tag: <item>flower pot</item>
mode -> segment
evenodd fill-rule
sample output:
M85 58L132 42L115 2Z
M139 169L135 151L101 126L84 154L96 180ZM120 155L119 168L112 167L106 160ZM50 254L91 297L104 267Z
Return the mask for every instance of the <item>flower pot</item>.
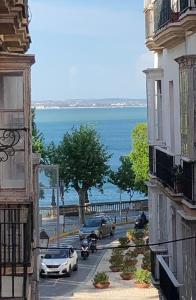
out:
M120 275L123 280L131 280L133 277L132 273L121 273Z
M150 286L150 284L146 283L135 283L135 287L140 288L149 288Z
M102 289L108 288L110 286L110 282L106 282L104 283L98 282L100 283L95 283L93 284L95 288Z
M110 266L110 270L113 272L118 272L122 269L120 267Z

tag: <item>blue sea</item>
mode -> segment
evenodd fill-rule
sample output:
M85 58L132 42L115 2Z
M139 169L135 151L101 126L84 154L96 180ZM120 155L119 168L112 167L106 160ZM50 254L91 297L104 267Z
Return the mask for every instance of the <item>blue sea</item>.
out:
M119 160L120 156L129 154L132 148L131 135L132 131L136 125L138 123L147 121L147 109L144 107L128 107L124 108L82 108L60 109L54 109L36 110L36 123L39 130L43 133L46 145L52 141L56 144L58 144L66 132L70 132L72 128L76 128L83 124L88 124L95 127L103 143L107 148L108 151L112 156L110 163L112 169L116 170L120 164ZM90 202L107 201L119 201L120 194L116 186L108 183L104 185L104 194L100 193L98 190L94 189L89 193L89 198ZM78 196L74 190L71 190L65 194L65 204L78 203ZM41 201L43 206L50 205L51 199L48 191L47 193L47 197ZM129 195L126 193L122 193L122 200L129 200ZM143 196L139 194L135 194L133 198L137 199Z

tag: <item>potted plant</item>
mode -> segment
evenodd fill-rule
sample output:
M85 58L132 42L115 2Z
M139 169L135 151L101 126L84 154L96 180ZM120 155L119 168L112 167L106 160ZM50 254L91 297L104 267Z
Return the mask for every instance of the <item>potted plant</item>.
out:
M120 246L122 247L126 246L125 247L129 244L130 241L128 237L126 236L122 237L120 237L119 240Z
M129 280L133 279L133 275L136 270L136 267L135 266L127 265L126 262L123 266L122 273L120 275L123 280Z
M134 249L133 251L133 247L132 249L128 250L126 254L126 257L128 255L132 258L137 258L138 255Z
M120 249L113 249L112 254L109 260L109 261L111 265L110 266L111 271L115 272L119 272L122 268L123 262L123 251Z
M134 236L134 229L129 229L126 234L126 235L130 242L133 238Z
M141 264L142 269L146 270L150 272L151 270L151 262L150 251L148 251L150 250L146 251L142 260L142 266Z
M143 269L140 269L136 270L136 271L134 275L135 281L135 286L139 288L149 288L149 287L151 283L151 273L148 271Z
M183 169L181 165L176 165L173 167L172 174L173 172L174 184L174 188L176 193L182 193L183 176Z
M99 272L94 276L93 281L94 288L95 287L101 289L108 288L110 284L109 280L109 276L104 272Z
M134 257L132 257L132 254L133 253L130 252L126 253L126 254L124 258L122 272L120 275L122 279L127 280L128 280L132 279L133 275L136 270L137 259Z

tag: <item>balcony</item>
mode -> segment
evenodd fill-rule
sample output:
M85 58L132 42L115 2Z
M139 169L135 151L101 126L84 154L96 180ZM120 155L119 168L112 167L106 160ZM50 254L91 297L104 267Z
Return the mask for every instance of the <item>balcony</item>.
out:
M151 265L151 273L153 284L156 287L158 287L160 283L159 282L159 262L157 258L158 256L162 255L166 255L168 250L160 246L152 246L150 251Z
M185 39L186 31L191 31L196 32L196 17L195 19L196 11L196 2L193 0L177 0L173 5L171 0L155 0L154 5L149 6L145 8L146 28L146 43L147 47L151 50L155 50L160 49L166 47L170 47L174 46ZM152 22L152 18L149 19L149 14L153 15L153 24ZM151 36L147 33L151 32Z
M164 185L174 190L175 188L175 183L173 174L174 160L174 156L172 155L170 155L158 149L156 149L156 175L158 178L162 183Z
M165 300L179 300L180 298L179 293L179 289L181 286L169 268L165 260L165 257L160 255L158 255L157 258L159 262L159 273L160 291Z
M194 164L193 162L189 162L183 161L183 185L182 189L184 196L189 203L193 205L196 205L196 203L194 195L194 175Z
M0 51L11 52L24 53L28 50L30 42L31 42L29 34L28 23L28 0L16 0L14 1L2 0L0 6Z
M149 170L151 175L155 175L155 147L151 145L149 145Z
M195 173L195 163L191 161L186 161L181 158L183 162L182 171L183 169L182 175L180 180L175 177L174 171L175 161L177 158L173 155L171 155L159 149L154 146L150 145L149 148L149 169L151 176L156 176L159 181L166 187L170 188L174 193L179 194L183 194L183 196L186 200L188 202L192 205L196 205L195 188L196 185L194 173ZM180 159L178 156L178 161Z

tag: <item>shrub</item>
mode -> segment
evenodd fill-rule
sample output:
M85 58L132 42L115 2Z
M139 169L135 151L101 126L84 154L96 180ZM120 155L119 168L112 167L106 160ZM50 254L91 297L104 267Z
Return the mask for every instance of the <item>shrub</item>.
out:
M130 249L130 251L129 249L125 255L126 256L128 256L132 258L136 258L138 255L135 250Z
M142 230L134 230L133 236L133 240L134 242L139 241L143 241L143 239L145 235L144 231Z
M120 249L113 249L112 254L109 260L110 263L112 267L114 267L121 268L123 263L123 251Z
M123 263L129 266L134 266L137 264L137 260L134 256L133 258L132 255L129 251L124 257Z
M136 269L136 267L134 266L128 265L125 263L124 263L122 268L122 272L125 273L133 273L131 274L135 273Z
M109 276L104 272L99 272L94 276L93 280L93 284L101 283L105 283L109 282Z
M142 269L146 270L150 272L151 270L151 262L150 251L146 251L142 260Z
M121 247L126 246L128 245L130 241L128 237L126 236L122 237L120 237L119 240L120 246L123 246Z
M151 273L148 271L143 269L139 269L135 272L134 276L136 283L143 283L150 284L151 282Z
M134 229L129 229L126 234L126 235L130 242L133 238L134 236Z

